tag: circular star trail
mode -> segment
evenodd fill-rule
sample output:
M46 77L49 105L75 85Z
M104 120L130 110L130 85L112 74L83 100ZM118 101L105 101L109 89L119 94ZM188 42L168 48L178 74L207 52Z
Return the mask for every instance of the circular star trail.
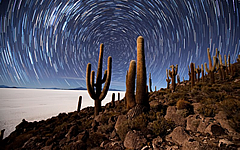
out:
M220 51L221 55L230 55L233 63L240 52L240 31L239 22L240 0L150 0L146 1L140 0L103 0L99 1L87 0L0 0L0 42L0 84L12 86L39 87L60 87L60 88L85 86L85 73L87 63L91 63L96 72L100 44L104 43L104 54L103 65L105 70L107 63L107 57L111 55L113 59L112 70L112 77L111 88L125 89L125 76L131 60L136 58L136 40L139 35L143 36L145 40L145 51L147 72L152 74L153 86L162 87L166 87L166 77L165 70L171 65L179 64L178 74L188 80L187 70L187 66L192 62L200 65L207 61L207 48L209 47L213 56L216 47Z

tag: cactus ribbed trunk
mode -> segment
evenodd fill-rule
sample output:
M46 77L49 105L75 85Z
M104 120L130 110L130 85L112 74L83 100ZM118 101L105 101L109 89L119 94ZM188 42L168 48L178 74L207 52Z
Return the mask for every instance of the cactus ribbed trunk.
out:
M111 107L113 107L114 109L115 105L115 93L112 93L112 96Z
M192 63L190 64L191 74L191 87L192 89L195 84L194 78L195 74L194 71L195 73L194 68L194 64Z
M169 69L169 76L171 77L172 81L171 86L172 84L172 92L174 92L176 87L176 77L178 69L178 65L174 66L174 65L171 66L172 70L171 72Z
M77 112L80 112L82 100L82 96L79 96L78 107L77 108Z
M94 102L95 106L94 107L94 114L96 117L99 113L100 112L102 111L101 106L101 101L99 99L95 99Z
M202 82L204 82L205 81L204 76L204 71L203 64L201 64L201 68L202 78Z
M152 91L152 84L151 73L149 73L149 87L151 93Z
M207 52L209 63L209 69L213 68L212 67L212 62L210 52L209 50L211 49L207 48Z
M126 100L127 104L126 103L127 107L128 110L132 108L136 105L135 101L135 97L134 93L135 89L135 84L136 68L136 61L134 60L133 59L130 63L129 68L126 79L126 86L127 84L126 91L126 98L125 96Z
M140 105L146 105L146 73L145 61L144 46L144 40L142 36L139 36L137 39L137 75L136 92L136 103Z

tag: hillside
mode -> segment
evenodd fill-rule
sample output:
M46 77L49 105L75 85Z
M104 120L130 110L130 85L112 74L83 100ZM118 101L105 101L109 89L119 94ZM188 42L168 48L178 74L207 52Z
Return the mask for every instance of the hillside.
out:
M215 84L211 85L209 77L204 81L198 81L195 86L191 88L189 80L176 85L176 91L172 92L168 89L162 89L148 94L150 110L133 117L129 115L131 111L126 109L124 99L115 101L115 107L110 103L102 107L102 111L98 116L94 117L94 107L85 108L79 112L66 113L62 113L55 117L37 122L28 122L24 119L10 135L1 142L1 149L92 149L96 150L101 149L186 149L240 149L240 63L235 63L235 73L232 75L227 75L225 80L220 80L219 74L215 74Z

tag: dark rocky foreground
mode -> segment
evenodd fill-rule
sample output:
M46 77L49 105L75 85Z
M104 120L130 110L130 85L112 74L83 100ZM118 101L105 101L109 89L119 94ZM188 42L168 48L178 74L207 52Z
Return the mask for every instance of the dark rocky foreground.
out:
M234 76L228 75L224 81L220 80L216 73L216 83L211 85L208 78L205 82L199 81L192 89L188 81L178 84L174 93L167 89L163 89L149 93L149 98L150 110L144 113L135 110L140 110L138 105L127 112L124 100L115 101L115 107L113 108L110 103L103 107L103 111L99 115L94 118L94 107L89 107L84 109L79 112L66 113L62 113L55 117L45 120L37 122L28 122L24 120L17 126L15 131L11 133L8 137L1 141L1 149L41 149L45 150L52 149L122 149L155 149L153 150L162 149L204 149L240 149L240 64L235 62L236 68Z

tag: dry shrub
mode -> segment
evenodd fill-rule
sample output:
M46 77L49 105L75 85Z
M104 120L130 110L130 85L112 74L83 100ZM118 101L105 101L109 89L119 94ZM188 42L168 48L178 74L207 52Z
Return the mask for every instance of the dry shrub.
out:
M178 100L178 101L176 105L177 109L180 109L178 110L183 109L190 109L191 108L191 104L189 102L182 99Z

